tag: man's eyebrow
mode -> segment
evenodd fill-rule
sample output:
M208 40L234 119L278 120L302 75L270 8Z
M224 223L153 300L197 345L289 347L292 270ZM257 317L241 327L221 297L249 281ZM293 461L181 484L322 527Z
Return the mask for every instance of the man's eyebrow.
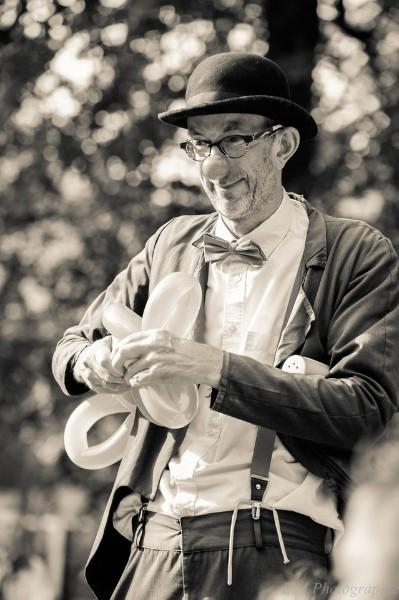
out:
M243 125L244 127L244 123L237 120L233 120L225 124L224 131L224 132L228 131L230 129L240 129Z

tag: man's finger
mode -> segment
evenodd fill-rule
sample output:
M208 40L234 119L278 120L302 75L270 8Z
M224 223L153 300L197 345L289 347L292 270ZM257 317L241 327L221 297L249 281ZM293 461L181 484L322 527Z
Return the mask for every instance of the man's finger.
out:
M99 345L93 348L93 358L91 362L92 368L99 373L100 377L108 380L108 377L123 378L124 372L123 368L117 369L114 368L111 362L111 354L109 348Z
M130 351L131 355L126 362L130 360L134 360L140 357L146 347L148 347L153 343L155 338L152 329L144 331L133 333L114 344L110 357L111 363L114 368L119 368L119 367L123 361L122 357L126 355Z
M139 372L144 370L148 368L148 363L147 359L143 358L145 359L140 359L131 364L127 370L126 370L124 378L127 383L130 379Z
M150 369L158 368L170 369L170 367L176 363L176 354L171 352L168 350L159 350L151 352L146 356L136 361L129 366L125 373L124 379L128 381L138 373Z
M146 339L134 342L120 344L113 354L111 361L111 363L114 369L119 369L127 362L132 361L136 361L143 356L147 355L150 352L160 347L159 344L154 343L153 339L146 338Z
M129 382L130 386L134 388L143 386L148 385L152 383L157 380L153 368L147 369L141 371L132 377Z
M151 351L158 349L170 350L174 348L174 336L169 332L165 330L148 330L139 332L126 337L116 346L111 355L111 363L114 368L119 369L128 361L137 359Z
M130 389L130 386L123 379L121 383L109 383L105 382L92 373L86 379L88 387L97 393L102 393L121 394Z
M108 369L103 368L98 365L94 365L93 370L94 374L102 381L107 384L119 384L124 383L124 378L122 377L113 375Z
M95 393L100 394L122 394L132 389L129 385L125 384L126 385L108 385L104 386L100 385L92 385L91 388Z
M138 342L120 343L117 347L112 354L111 360L111 364L114 369L119 369L123 368L125 362L134 361L141 357L148 349L148 344L143 343L143 340Z

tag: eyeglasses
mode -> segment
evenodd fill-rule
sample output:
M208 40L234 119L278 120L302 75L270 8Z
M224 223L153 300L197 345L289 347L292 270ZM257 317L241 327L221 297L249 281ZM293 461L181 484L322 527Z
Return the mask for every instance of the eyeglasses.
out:
M223 154L229 158L240 158L245 154L250 144L256 140L261 139L265 139L273 135L278 131L284 128L281 124L265 131L248 135L244 135L236 134L227 136L218 141L213 143L205 140L200 140L190 139L180 143L180 148L186 152L189 157L195 161L202 161L210 155L212 147L216 146Z

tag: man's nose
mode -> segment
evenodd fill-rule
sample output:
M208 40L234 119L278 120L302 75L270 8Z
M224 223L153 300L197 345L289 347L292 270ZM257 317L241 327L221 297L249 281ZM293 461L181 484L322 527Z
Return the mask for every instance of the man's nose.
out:
M202 173L205 178L215 181L219 181L223 179L227 176L229 169L229 163L228 158L221 153L220 150L214 147L211 152L211 153L202 163Z

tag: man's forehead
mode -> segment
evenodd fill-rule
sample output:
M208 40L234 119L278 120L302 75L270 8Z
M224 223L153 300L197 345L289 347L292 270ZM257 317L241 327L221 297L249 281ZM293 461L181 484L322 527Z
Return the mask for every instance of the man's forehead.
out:
M216 129L222 133L230 130L242 128L253 130L253 128L265 125L269 120L264 116L246 113L217 113L213 114L191 116L187 118L188 128L191 134L200 134L211 129Z

